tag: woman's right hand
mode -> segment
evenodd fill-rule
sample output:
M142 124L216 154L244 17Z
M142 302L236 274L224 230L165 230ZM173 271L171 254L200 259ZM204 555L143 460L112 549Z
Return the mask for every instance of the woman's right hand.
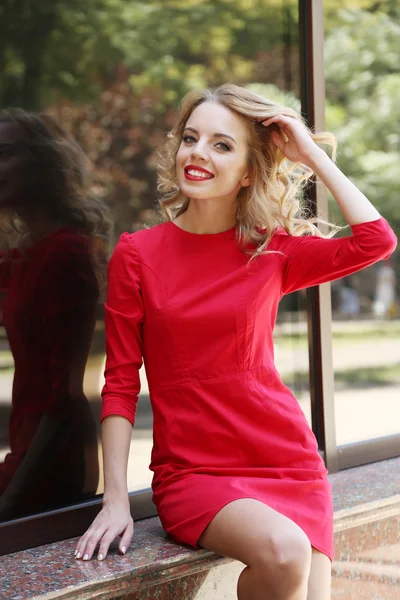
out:
M119 502L103 505L102 509L96 517L90 527L80 539L75 550L75 557L86 561L91 559L98 544L99 544L97 559L102 561L106 558L110 545L119 534L121 537L119 544L119 552L125 555L133 536L134 526L130 511L128 497L125 502Z

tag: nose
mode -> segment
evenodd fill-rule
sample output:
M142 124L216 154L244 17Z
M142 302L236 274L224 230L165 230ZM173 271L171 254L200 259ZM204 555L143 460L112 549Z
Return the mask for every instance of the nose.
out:
M196 144L192 147L191 156L192 159L199 160L206 162L208 159L206 151L203 144L199 143Z

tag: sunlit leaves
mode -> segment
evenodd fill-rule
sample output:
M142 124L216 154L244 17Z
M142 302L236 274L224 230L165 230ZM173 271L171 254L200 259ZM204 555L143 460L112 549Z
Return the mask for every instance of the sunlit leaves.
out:
M400 204L398 200L400 185L400 128L400 16L396 19L382 12L357 11L353 12L343 12L337 17L338 25L327 37L325 48L327 103L326 119L328 128L337 135L339 142L338 164L360 187L384 215L388 217L396 229L400 231Z

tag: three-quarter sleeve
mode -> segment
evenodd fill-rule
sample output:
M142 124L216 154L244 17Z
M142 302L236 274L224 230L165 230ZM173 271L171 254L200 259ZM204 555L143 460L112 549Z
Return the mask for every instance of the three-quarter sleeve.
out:
M287 258L283 276L282 293L287 294L300 289L332 281L346 276L371 265L380 260L389 258L397 244L397 238L385 219L382 217L375 221L363 223L352 226L352 235L344 238L332 238L328 239L312 236L297 237L285 236L279 236L284 239L281 250Z
M108 272L108 288L105 308L106 354L105 384L102 391L103 402L101 416L101 420L110 415L119 415L124 417L134 424L140 384L139 370L143 361L142 327L144 312L142 300L139 257L132 238L131 234L122 234L110 260Z

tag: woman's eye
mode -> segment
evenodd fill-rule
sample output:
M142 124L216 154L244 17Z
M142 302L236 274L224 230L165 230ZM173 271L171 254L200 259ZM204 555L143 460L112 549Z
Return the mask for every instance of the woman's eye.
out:
M229 145L223 142L218 142L216 145L216 147L225 151L230 151L231 149Z
M184 135L183 138L182 138L185 143L191 143L196 142L195 138L192 136L188 135Z

